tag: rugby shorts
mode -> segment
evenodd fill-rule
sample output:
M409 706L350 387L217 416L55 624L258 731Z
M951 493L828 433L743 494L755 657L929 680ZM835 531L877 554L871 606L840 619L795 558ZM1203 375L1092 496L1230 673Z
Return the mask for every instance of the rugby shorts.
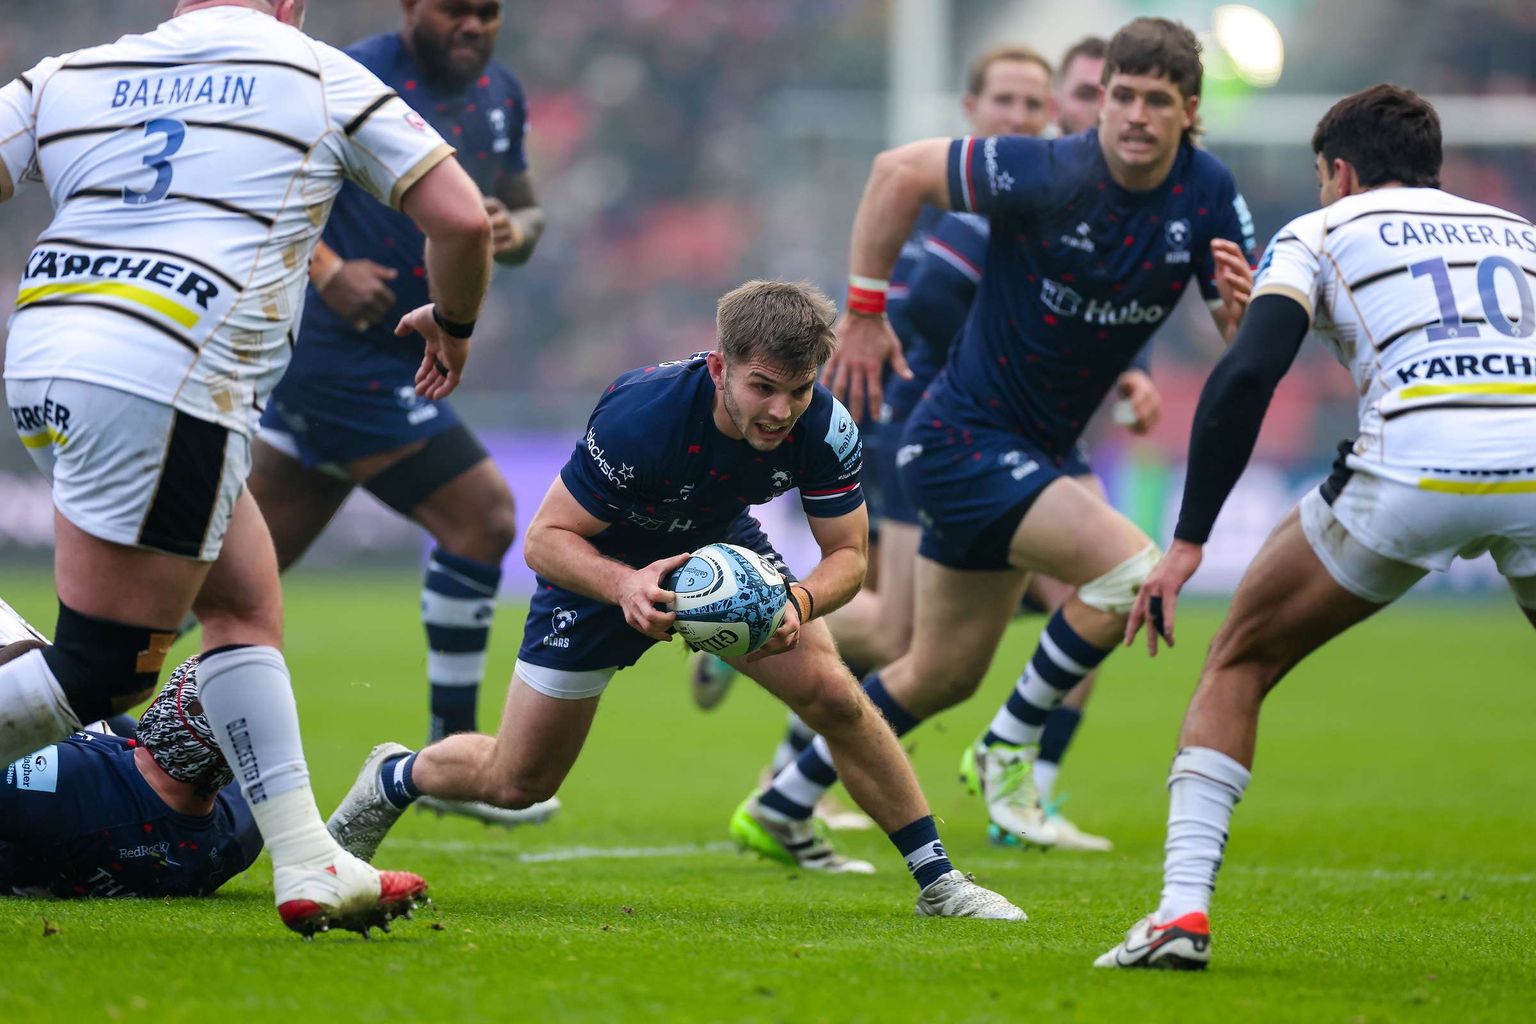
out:
M425 440L460 425L460 418L448 401L433 401L415 394L415 368L402 363L388 374L349 378L338 366L336 374L305 371L305 364L295 361L276 388L261 419L259 439L300 462L307 468L318 469L347 480L340 467L355 460Z
M110 542L201 561L217 559L236 501L244 487L251 465L250 438L148 398L96 384L59 378L6 381L7 404L22 444L51 485L53 504L69 522L92 536Z
M1536 608L1536 492L1448 493L1383 478L1364 471L1351 471L1341 480L1339 474L1305 496L1299 506L1301 526L1310 545L1338 585L1366 600L1384 605L1403 595L1429 571L1445 571L1456 558L1474 558L1488 552L1524 607Z
M1048 485L1058 479L1092 474L1080 445L1064 456L1055 456L1013 432L974 425L951 425L933 416L929 403L919 405L908 422L895 457L901 482L916 511L922 530L919 553L943 566L959 570L996 570L1010 568L1009 553L1012 539L1029 508Z
M539 576L531 601L515 671L516 677L540 693L558 699L578 699L599 696L617 670L633 665L657 641L630 627L620 608L564 589ZM754 517L742 513L719 536L681 538L675 551L654 550L641 564L717 541L739 545L757 553L787 580L797 579L774 548Z

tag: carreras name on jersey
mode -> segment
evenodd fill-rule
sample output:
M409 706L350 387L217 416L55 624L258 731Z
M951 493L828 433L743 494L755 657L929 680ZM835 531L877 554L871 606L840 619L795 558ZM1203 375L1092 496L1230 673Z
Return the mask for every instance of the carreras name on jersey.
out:
M1165 306L1153 304L1144 305L1135 299L1120 305L1096 299L1086 299L1073 288L1055 280L1043 279L1040 301L1053 312L1064 317L1081 317L1084 321L1105 326L1115 326L1158 323L1168 314Z

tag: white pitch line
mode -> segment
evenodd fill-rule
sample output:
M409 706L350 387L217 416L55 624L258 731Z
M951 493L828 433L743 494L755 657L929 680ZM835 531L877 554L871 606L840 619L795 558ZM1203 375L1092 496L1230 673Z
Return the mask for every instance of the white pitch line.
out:
M389 842L394 849L476 855L498 860L512 859L529 864L607 859L619 860L701 856L732 852L738 849L734 843L721 841L702 844L695 843L660 846L628 846L604 847L585 845L519 852L509 857L509 851L493 843L459 841L455 840L441 841L414 839L400 839Z

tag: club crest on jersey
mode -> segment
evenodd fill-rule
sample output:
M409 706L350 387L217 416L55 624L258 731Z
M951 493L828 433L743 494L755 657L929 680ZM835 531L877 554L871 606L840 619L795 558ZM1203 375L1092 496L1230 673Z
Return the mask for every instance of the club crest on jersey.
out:
M417 113L413 110L407 110L403 119L408 126L417 131L424 133L428 131L429 127L426 121Z
M1165 239L1169 250L1165 254L1165 264L1188 264L1191 260L1189 246L1191 235L1191 228L1188 220L1180 218L1168 221L1165 228Z
M509 121L505 110L494 106L487 113L487 118L493 137L492 150L497 153L507 152L511 147L511 139L509 129Z
M783 492L789 489L793 484L793 480L790 473L784 470L775 470L771 477L770 484L775 495Z
M1043 279L1040 301L1048 308L1061 316L1076 316L1081 306L1084 298L1070 287L1052 279Z

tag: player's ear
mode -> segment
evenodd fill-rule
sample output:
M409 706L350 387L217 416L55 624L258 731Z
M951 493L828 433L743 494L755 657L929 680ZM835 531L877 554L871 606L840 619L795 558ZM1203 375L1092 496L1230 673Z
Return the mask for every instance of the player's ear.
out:
M712 380L717 388L721 386L725 367L723 357L718 349L706 352L706 364Z
M1187 130L1196 125L1200 96L1195 95L1184 99L1182 130Z
M974 118L977 106L977 96L968 92L962 97L962 109L968 121Z

